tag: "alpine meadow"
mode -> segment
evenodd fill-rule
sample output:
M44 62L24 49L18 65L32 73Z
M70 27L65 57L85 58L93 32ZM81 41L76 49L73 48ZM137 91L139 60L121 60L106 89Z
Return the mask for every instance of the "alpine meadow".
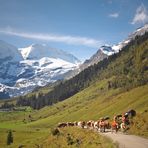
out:
M148 45L148 4L146 0L124 1L108 0L104 1L100 0L95 0L91 2L88 0L84 1L64 0L61 2L56 0L30 1L23 1L14 0L5 2L0 0L0 18L3 22L0 21L0 148L124 148L148 148ZM6 12L7 8L11 12ZM126 8L130 9L125 12Z

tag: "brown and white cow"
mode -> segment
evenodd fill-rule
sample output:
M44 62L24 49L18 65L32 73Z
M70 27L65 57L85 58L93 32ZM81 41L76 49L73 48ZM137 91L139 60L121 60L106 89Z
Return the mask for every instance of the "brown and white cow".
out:
M67 126L67 123L63 123L65 122L61 123L58 123L57 127L60 128L62 128Z
M79 121L78 124L79 127L84 128L86 124L86 122L84 121Z
M94 121L93 120L89 120L86 124L87 128L94 128Z
M99 126L100 132L105 132L105 123L104 119L101 119L99 122Z
M78 122L76 120L74 123L74 126L78 126Z
M94 129L99 130L99 126L100 120L99 120L95 122L94 123Z

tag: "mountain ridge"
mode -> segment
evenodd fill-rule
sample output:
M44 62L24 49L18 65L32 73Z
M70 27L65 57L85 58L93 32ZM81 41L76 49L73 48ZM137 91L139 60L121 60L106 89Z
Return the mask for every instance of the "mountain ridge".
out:
M90 66L82 71L78 74L72 78L68 80L62 82L56 86L55 86L53 90L48 92L46 95L42 94L41 93L39 98L33 95L29 98L31 99L22 98L18 99L18 105L27 105L31 106L36 109L39 109L47 105L51 105L58 102L58 101L62 101L72 96L81 91L89 86L97 80L99 81L100 80L112 78L108 83L108 89L121 89L126 90L139 86L147 84L148 80L147 75L147 68L146 68L148 52L147 53L148 41L148 32L145 33L145 34L141 36L137 36L132 40L118 52L109 56L96 64ZM30 101L32 99L31 98L35 98L34 103ZM47 103L44 102L49 102Z
M3 41L0 41L0 81L1 87L0 85L1 96L5 96L3 97L6 98L7 94L12 97L14 96L23 95L29 92L30 92L38 86L44 86L57 80L60 80L64 78L64 74L70 70L72 70L77 67L80 61L75 57L74 56L63 51L57 49L51 48L46 45L35 44L31 45L29 49L25 48L26 52L29 52L24 55L20 52L24 50L25 49L19 49L19 50L14 46L10 44ZM23 57L26 56L25 58Z
M99 48L95 54L90 57L91 58L87 60L81 65L79 66L81 67L83 67L83 64L84 64L84 65L85 68L82 68L83 69L82 70L88 67L92 65L97 64L98 62L111 55L119 52L123 48L130 42L135 39L136 36L141 36L146 32L148 32L148 24L145 24L143 27L137 28L134 32L130 33L128 37L124 40L118 43L119 44L111 45L104 45Z
M23 62L18 63L12 63L11 65L7 65L7 63L2 64L1 68L2 67L11 67L4 70L7 72L9 71L9 76L6 75L0 71L1 72L1 76L0 83L5 84L9 84L10 79L11 81L11 86L16 86L12 88L12 93L21 92L21 91L25 90L27 93L27 83L28 85L28 89L29 89L33 90L35 85L45 86L45 85L49 83L49 82L55 82L58 78L61 79L70 79L70 78L75 76L87 68L112 55L117 53L121 50L136 38L137 35L141 36L146 32L148 31L148 24L147 24L142 27L137 29L137 30L130 34L128 38L121 42L113 46L105 45L99 48L99 49L93 56L78 67L77 59L74 65L63 62L58 62L58 59L56 59L57 63L64 63L61 65L56 63L57 67L52 67L51 65L53 64L52 59L46 58L35 60L35 58L41 58L39 53L35 56L34 55L30 55L32 47L34 51L35 47L40 47L44 50L44 47L46 47L46 45L33 44L34 45L29 46L30 48L29 52L23 52L25 59ZM19 90L15 88L18 86L24 86L23 90ZM66 68L62 69L63 68L61 67L65 65L70 65ZM50 79L49 73L53 76L51 80L52 81L48 80ZM27 48L23 49L18 50L21 51L27 51ZM16 74L19 78L18 82L15 76ZM15 73L12 73L12 70L9 69L15 69ZM30 79L26 80L27 77L30 77ZM73 57L69 56L73 61ZM55 71L57 75L54 75L54 71ZM10 91L10 87L6 88ZM14 92L14 90L15 89L18 91ZM35 76L39 77L37 78L37 80ZM23 70L20 68L23 67ZM45 55L44 51L43 55ZM33 86L33 88L29 87ZM24 94L24 91L23 93L20 94ZM35 57L38 56L39 56L40 57ZM48 68L48 70L45 69ZM19 95L19 93L16 94ZM66 56L67 58L67 53ZM34 83L31 82L36 82Z
M44 57L46 57L57 58L62 59L71 63L78 64L76 63L80 63L80 60L79 60L71 54L68 53L62 50L61 50L54 48L48 47L48 45L44 44L31 44L33 45L23 48L19 48L19 52L20 51L22 55L25 60L28 59L33 59L38 60Z

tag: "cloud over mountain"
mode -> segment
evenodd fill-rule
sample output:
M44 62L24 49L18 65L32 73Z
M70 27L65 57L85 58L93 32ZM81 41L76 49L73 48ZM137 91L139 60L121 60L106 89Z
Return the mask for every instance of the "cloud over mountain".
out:
M142 3L138 8L137 7L136 13L131 23L132 24L136 24L143 23L144 24L148 22L148 12L146 8Z
M66 44L77 45L81 45L91 47L98 47L100 46L102 42L98 40L91 38L77 36L65 35L50 34L38 33L23 32L17 31L13 29L10 27L8 28L0 28L0 33L16 36L25 38L41 40L55 42L61 42Z

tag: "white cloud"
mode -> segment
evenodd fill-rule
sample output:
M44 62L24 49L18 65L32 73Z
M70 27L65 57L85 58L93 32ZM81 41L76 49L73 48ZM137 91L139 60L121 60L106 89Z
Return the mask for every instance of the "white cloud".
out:
M144 24L148 22L148 12L146 8L142 3L138 8L137 7L136 13L131 23L132 24L143 23Z
M82 45L90 47L96 47L94 48L98 47L97 48L102 45L102 41L97 40L92 38L82 37L77 36L63 35L47 34L37 33L23 32L17 31L9 27L7 28L0 28L0 33L11 35L17 36L25 38L41 40L55 42L60 42L68 44L77 45Z
M108 17L114 18L118 18L119 17L119 13L113 13L108 15L110 16Z

